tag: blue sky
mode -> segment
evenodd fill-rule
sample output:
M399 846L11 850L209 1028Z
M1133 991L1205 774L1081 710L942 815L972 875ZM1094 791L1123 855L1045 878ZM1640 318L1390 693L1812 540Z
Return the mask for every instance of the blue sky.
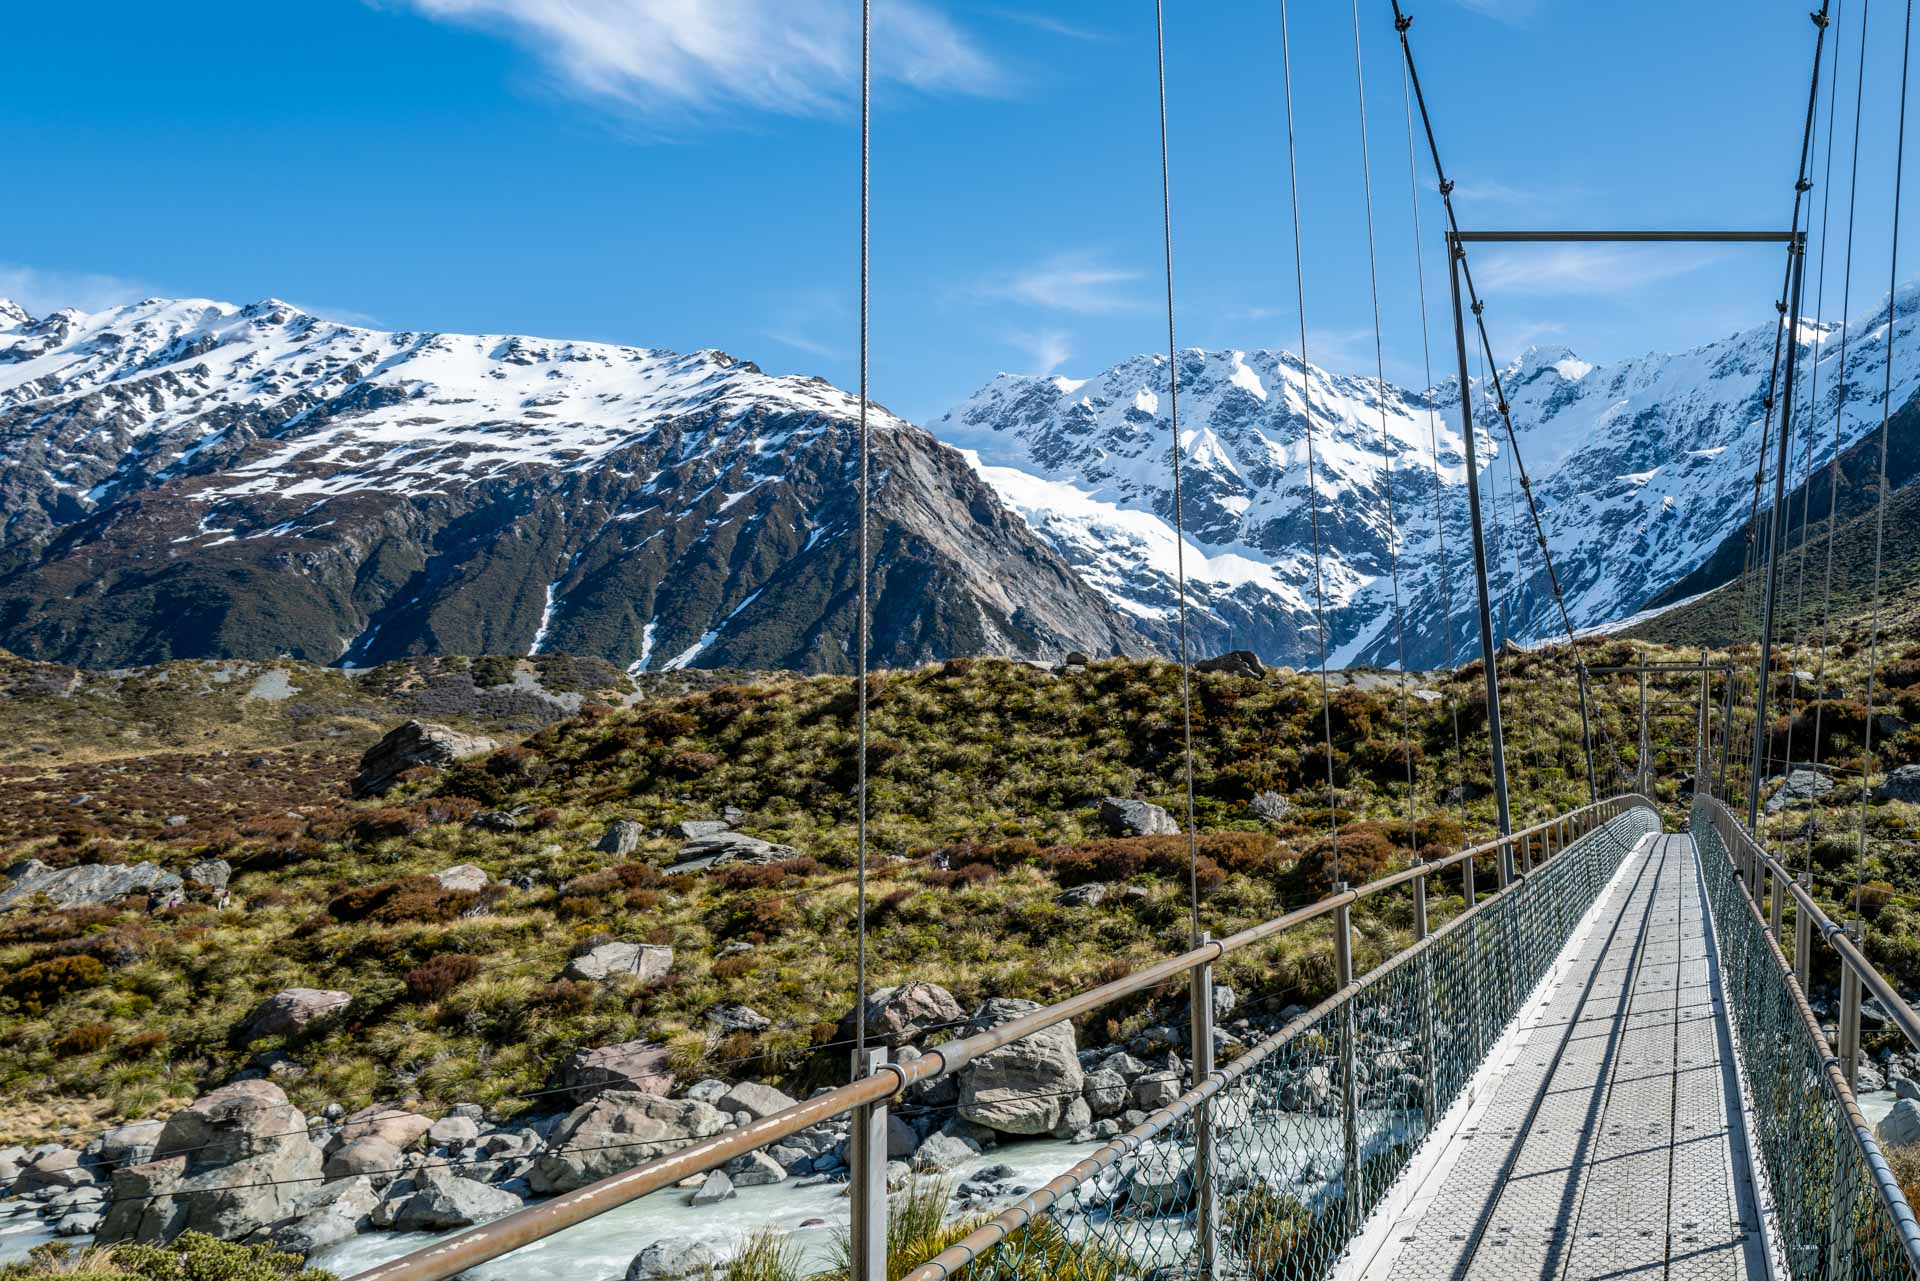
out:
M110 1L12 12L0 62L9 195L0 205L0 288L37 310L162 295L287 299L325 314L388 328L526 332L676 348L720 347L768 367L855 385L857 123L854 0L306 0L298 5ZM911 418L930 420L999 370L1087 374L1164 343L1152 6L1149 0L876 0L880 78L874 146L874 396ZM1778 226L1787 221L1813 35L1806 1L1413 0L1415 46L1466 225ZM1297 348L1277 3L1173 1L1168 17L1179 336L1182 345ZM1496 347L1504 359L1526 342L1564 343L1592 360L1687 346L1766 319L1779 282L1776 251L1664 249L1481 256ZM1351 8L1341 0L1295 0L1291 11L1312 359L1347 372L1371 372L1373 357ZM1389 378L1423 380L1398 42L1386 0L1363 0L1360 10ZM1879 0L1872 13L1854 310L1884 291L1901 5ZM1827 310L1836 309L1859 0L1843 0L1842 119ZM1437 375L1447 372L1438 208L1421 167Z

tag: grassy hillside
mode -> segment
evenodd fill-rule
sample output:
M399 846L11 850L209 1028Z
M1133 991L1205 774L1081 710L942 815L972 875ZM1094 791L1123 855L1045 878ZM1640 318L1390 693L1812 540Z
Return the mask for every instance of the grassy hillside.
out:
M540 1088L572 1049L644 1036L665 1040L683 1077L767 1075L801 1088L845 1070L832 1028L853 1001L854 687L846 678L714 677L583 700L577 714L518 732L470 712L464 720L517 743L373 802L346 799L354 752L459 672L386 670L363 676L274 664L300 692L262 708L196 663L101 680L74 706L69 669L9 663L0 741L45 743L9 769L0 836L10 854L60 864L151 859L173 869L216 854L236 865L231 900L146 912L138 905L0 916L0 1143L167 1109L253 1064L270 1066L302 1108L383 1101L503 1103ZM1058 674L1011 662L961 660L873 678L870 912L873 985L921 977L949 987L965 1008L991 994L1053 999L1184 947L1188 931L1185 839L1105 837L1092 807L1109 794L1183 808L1178 667L1117 659ZM1260 678L1196 675L1193 700L1203 926L1222 934L1319 897L1335 874L1317 677L1282 673ZM1339 674L1332 708L1340 874L1359 881L1491 831L1481 677L1477 669L1414 679L1405 698L1390 674ZM1586 799L1570 657L1551 651L1503 659L1503 694L1519 820L1561 811ZM1271 1011L1325 991L1330 975L1323 935L1309 932L1236 957L1221 975L1251 1008ZM733 809L739 830L796 848L790 861L669 877L670 824ZM351 993L344 1019L304 1040L242 1043L236 1028L257 1000L290 985ZM672 974L653 985L566 982L560 971L579 948L614 939L673 946ZM1633 766L1635 685L1616 678L1595 688L1605 791ZM1181 998L1171 992L1107 1012L1080 1034L1097 1043L1164 1019ZM1411 905L1398 899L1362 916L1363 966L1406 941ZM720 1003L746 1004L772 1024L765 1032L722 1032L706 1016ZM1663 761L1687 762L1691 722L1668 715L1655 726ZM444 890L427 874L467 862L490 873L486 890ZM618 818L650 833L631 858L594 848ZM1093 881L1116 888L1098 907L1061 906L1055 896ZM1282 822L1256 819L1247 802L1271 789L1295 804ZM1589 664L1628 661L1636 650L1617 640L1586 647ZM1405 726L1410 732L1416 822L1409 823Z

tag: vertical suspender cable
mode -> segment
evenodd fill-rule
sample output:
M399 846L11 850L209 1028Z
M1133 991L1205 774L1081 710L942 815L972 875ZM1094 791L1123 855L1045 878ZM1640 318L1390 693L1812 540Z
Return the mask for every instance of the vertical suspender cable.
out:
M1185 820L1189 851L1189 888L1191 937L1198 947L1201 933L1197 883L1197 834L1195 828L1194 757L1192 726L1188 603L1184 564L1184 537L1181 476L1181 441L1178 416L1178 369L1174 322L1173 259L1163 0L1155 0L1156 44L1159 95L1160 153L1163 187L1163 229L1167 316L1170 419L1172 439L1172 471L1178 602L1178 632L1184 748Z
M870 608L869 421L870 181L872 0L862 0L861 81L859 421L858 460L858 593L856 659L858 738L857 789L857 938L854 1076L864 1072L867 978L868 753Z
M1374 337L1376 352L1376 395L1379 401L1381 453L1387 523L1387 546L1392 593L1393 623L1399 672L1398 693L1405 756L1410 850L1417 851L1418 806L1409 703L1407 663L1398 565L1397 526L1392 489L1392 451L1387 422L1386 389L1371 180L1370 151L1365 100L1365 87L1358 0L1352 2L1356 83L1357 89Z
M1856 99L1853 129L1841 313L1842 330L1838 358L1839 367L1829 474L1830 501L1826 522L1825 568L1822 594L1820 638L1815 673L1815 708L1813 760L1817 765L1822 743L1828 644L1830 640L1837 498L1840 485L1843 424L1848 389L1846 357L1851 334L1850 298L1864 95L1864 79L1870 0L1862 0L1860 19L1860 51L1856 79ZM1808 869L1812 869L1818 807L1814 807L1807 826Z
M1334 747L1331 726L1331 698L1328 671L1328 631L1322 568L1322 548L1317 491L1315 444L1311 396L1311 367L1308 360L1303 258L1293 97L1291 88L1290 43L1286 0L1280 0L1280 12L1294 258L1296 271L1296 299L1300 330L1300 356L1310 521L1314 566L1313 578L1320 681L1323 705L1323 724L1330 830L1332 841L1332 881L1340 880L1339 824L1334 774Z
M1819 11L1810 15L1817 32L1794 200L1786 272L1786 287L1777 307L1784 326L1776 332L1774 372L1779 373L1781 348L1786 346L1779 443L1775 469L1775 491L1765 553L1765 575L1761 593L1762 613L1747 810L1748 830L1757 830L1760 785L1769 741L1766 720L1771 681L1771 660L1783 525L1786 513L1785 472L1788 465L1804 274L1805 237L1800 224L1806 192L1811 189L1808 170L1815 127L1822 55L1828 24L1829 0L1823 0ZM1760 466L1765 467L1765 439L1775 403L1773 377L1770 373Z
M1872 585L1872 604L1860 810L1853 912L1861 914L1861 884L1864 872L1873 752L1874 702L1881 624L1881 585L1884 554L1885 513L1888 491L1887 471L1889 446L1893 360L1897 329L1896 300L1908 79L1911 50L1912 0L1907 0L1899 104L1887 305L1888 326L1883 394L1883 416L1880 430L1875 528L1875 555Z
M1425 285L1417 155L1413 129L1412 96L1404 63L1402 70L1415 265L1419 299L1425 383L1428 397L1430 460L1434 486L1434 513L1436 554L1440 565L1444 666L1450 675L1456 670L1455 640L1452 625L1451 571L1444 530L1443 485L1438 432L1438 413L1431 401L1433 378ZM1446 697L1451 713L1458 808L1464 816L1464 756L1458 702L1453 696L1450 681Z

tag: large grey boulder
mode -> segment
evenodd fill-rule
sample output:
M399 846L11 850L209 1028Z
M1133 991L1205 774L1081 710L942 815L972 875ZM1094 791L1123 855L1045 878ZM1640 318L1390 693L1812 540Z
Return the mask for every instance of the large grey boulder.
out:
M1194 672L1215 673L1258 678L1265 675L1266 669L1256 654L1248 650L1233 650L1217 656L1200 660L1193 665Z
M567 1115L550 1140L550 1149L536 1161L529 1180L536 1192L566 1192L686 1146L687 1142L719 1133L729 1125L727 1116L706 1103L609 1089Z
M389 1174L401 1165L400 1149L385 1138L371 1133L347 1141L327 1156L323 1168L325 1179L333 1180L364 1176L379 1177L383 1183Z
M352 794L357 797L382 795L394 786L400 774L417 767L443 769L461 760L495 750L498 744L490 738L466 734L441 724L410 720L386 735L362 756L359 771L352 783Z
M190 885L199 887L217 896L223 896L228 889L232 871L231 865L222 858L211 858L194 862L185 870L184 879Z
M1833 781L1824 774L1811 770L1797 769L1790 772L1781 786L1767 801L1766 810L1770 813L1776 813L1788 807L1809 804L1832 791L1834 786Z
M1110 1068L1104 1067L1086 1075L1083 1085L1083 1097L1089 1106L1093 1116L1102 1118L1116 1115L1125 1110L1131 1099L1131 1091L1125 1078Z
M132 864L84 864L55 869L33 858L5 869L6 883L0 890L0 910L25 905L42 896L60 908L109 904L127 896L144 895L156 906L179 902L183 896L182 878L148 861Z
M974 1140L937 1131L928 1135L912 1155L912 1167L923 1173L945 1173L981 1154L982 1148Z
M1180 829L1166 809L1153 803L1116 797L1106 797L1099 802L1098 817L1109 834L1118 837L1177 834Z
M641 824L632 820L620 819L610 823L595 848L600 851L621 858L629 857L637 851L644 838L645 830Z
M369 1105L343 1118L336 1140L337 1151L364 1138L375 1137L383 1140L397 1150L405 1150L430 1131L433 1122L431 1118L390 1103Z
M683 1239L665 1239L649 1245L632 1260L626 1274L625 1281L678 1281L682 1278L700 1275L716 1270L719 1259L709 1247Z
M444 889L460 891L476 891L484 889L490 882L489 874L476 865L468 863L455 865L433 873L433 877Z
M685 841L689 841L707 838L730 830L732 824L724 820L685 820L676 823L669 829L671 834Z
M369 1225L371 1215L381 1198L372 1180L363 1176L330 1181L300 1200L298 1217L273 1226L268 1235L268 1241L275 1249L307 1255L354 1236Z
M1910 1099L1899 1099L1876 1127L1875 1136L1883 1147L1891 1148L1920 1143L1920 1102Z
M797 1100L775 1088L758 1082L741 1082L730 1087L715 1105L724 1113L747 1112L757 1120L771 1116L797 1105Z
M729 1161L723 1169L736 1187L768 1186L784 1181L787 1176L785 1168L765 1151L753 1151Z
M1085 1078L1078 1060L1072 1022L1064 1020L978 1058L962 1071L958 1112L963 1119L1001 1133L1021 1135L1051 1134L1065 1114L1068 1100L1080 1096ZM984 1003L974 1015L970 1031L985 1031L1041 1008L1036 1002L1007 998L993 998Z
M768 1030L772 1025L771 1020L744 1004L721 1004L708 1009L704 1016L706 1022L722 1033L743 1033L756 1034Z
M735 1198L737 1194L733 1181L724 1170L713 1170L706 1175L700 1187L694 1191L689 1199L689 1204L696 1206L710 1205Z
M165 1126L162 1120L128 1122L103 1133L92 1147L94 1158L107 1168L140 1164L152 1159Z
M869 994L865 1006L866 1039L897 1049L916 1040L927 1031L956 1025L965 1019L966 1015L950 992L936 984L915 980L893 987L881 988ZM836 1041L850 1041L854 1033L854 1013L850 1010L840 1019L836 1033Z
M47 1153L26 1165L19 1175L14 1187L21 1192L69 1189L92 1186L99 1180L93 1166L83 1160L79 1152L61 1147Z
M574 1103L585 1103L602 1091L613 1089L639 1094L663 1096L672 1092L674 1080L667 1048L660 1043L639 1039L633 1041L577 1050L556 1072L552 1085L566 1092L565 1097Z
M125 1240L165 1242L188 1230L234 1241L295 1215L303 1196L319 1186L322 1172L322 1151L307 1134L306 1119L278 1087L264 1080L247 1080L221 1087L168 1118L155 1146L154 1160L113 1172L113 1201L97 1237L102 1244Z
M632 977L644 982L654 982L666 976L671 969L674 957L672 948L617 941L598 946L570 960L565 968L564 977L580 981L601 982L616 978Z
M461 1177L444 1168L429 1166L415 1173L415 1191L394 1211L393 1226L401 1231L437 1231L483 1223L520 1209L522 1201L511 1193L474 1180Z
M241 1026L240 1037L243 1042L250 1042L267 1037L300 1035L343 1016L350 1003L352 995L344 991L301 988L290 988L268 997L255 1006Z
M738 832L722 831L687 842L676 855L673 865L666 869L669 874L697 871L739 863L748 864L765 864L783 862L797 857L797 851L791 846L773 843Z
M1878 800L1920 803L1920 764L1908 764L1893 770L1873 791Z

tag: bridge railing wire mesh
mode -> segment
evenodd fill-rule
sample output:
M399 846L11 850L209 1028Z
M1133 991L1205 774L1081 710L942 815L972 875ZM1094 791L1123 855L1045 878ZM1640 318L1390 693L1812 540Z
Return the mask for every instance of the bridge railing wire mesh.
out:
M1227 1277L1277 1281L1323 1277L1350 1245L1529 998L1626 855L1660 820L1647 802L1638 799L1522 877L1334 994L1069 1170L905 1276L904 1281L1024 1281L1044 1271L1088 1281L1130 1277Z
M1722 982L1754 1113L1754 1141L1770 1185L1778 1236L1776 1247L1793 1279L1920 1278L1920 1228L1847 1082L1841 1066L1747 884L1757 850L1723 804L1704 796L1695 802L1691 824L1705 876L1721 957Z

